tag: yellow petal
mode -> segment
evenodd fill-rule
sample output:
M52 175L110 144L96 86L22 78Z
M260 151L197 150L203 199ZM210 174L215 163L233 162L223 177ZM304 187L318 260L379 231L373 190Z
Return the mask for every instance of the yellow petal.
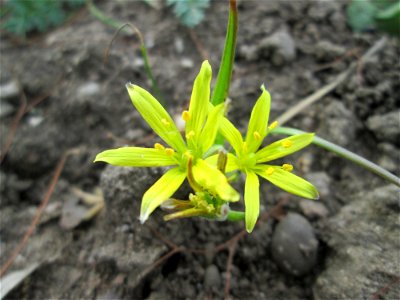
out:
M231 202L237 202L240 198L240 194L229 184L227 179L225 175L216 168L216 166L209 165L205 160L198 159L195 163L193 167L193 173L196 183L211 193L219 196L223 200Z
M314 133L307 133L303 134L300 134L289 137L275 142L265 147L257 152L256 155L257 163L261 163L266 162L280 158L286 156L295 152L309 145L313 141Z
M250 233L253 229L257 221L259 214L260 207L259 190L259 181L257 175L252 171L246 171L245 192L244 196L245 204L245 216L246 230Z
M204 153L214 144L215 140L218 130L220 121L223 116L224 103L221 104L212 108L208 115L207 120L201 132L200 139L198 140L199 146L202 150L201 149L202 154Z
M261 165L257 165L256 173L260 176L266 179L275 185L284 190L290 193L304 198L317 200L319 197L318 190L309 182L298 176L286 170L280 166Z
M181 185L186 177L186 173L182 171L178 168L173 168L168 171L146 191L144 195L142 200L141 207L140 220L142 224L146 221L151 213L159 206L165 201L169 199Z
M269 92L262 85L262 93L253 108L249 122L248 127L247 133L245 141L247 145L249 152L255 152L260 146L267 133L268 121L269 117L270 107L271 101Z
M202 63L201 68L194 82L193 87L189 108L189 114L190 118L186 122L186 134L193 131L195 134L192 140L187 142L190 146L192 143L197 144L197 142L200 138L200 133L205 123L208 112L208 108L210 97L210 86L212 75L212 70L210 65L207 60Z
M242 153L243 141L241 134L239 131L227 118L223 117L220 122L220 132L223 136L229 143L232 146L236 153L238 155Z
M128 92L133 104L152 129L169 145L178 151L182 153L185 151L186 147L185 143L172 118L159 102L148 92L138 86L129 83L126 85Z
M168 155L165 150L149 148L133 147L124 147L122 148L112 149L104 151L98 154L93 162L98 162L100 161L108 163L115 166L146 167L170 166L177 164L174 158Z

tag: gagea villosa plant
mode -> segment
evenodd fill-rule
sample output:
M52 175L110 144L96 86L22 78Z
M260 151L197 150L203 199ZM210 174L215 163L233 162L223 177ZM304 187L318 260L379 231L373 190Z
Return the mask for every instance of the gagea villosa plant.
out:
M219 211L210 208L217 202L219 207L224 202L234 202L240 199L240 194L231 187L225 175L214 165L208 163L204 160L214 143L223 114L224 104L213 107L209 110L210 92L210 86L212 71L209 62L205 61L202 65L200 72L195 80L188 111L183 111L182 118L186 123L185 130L185 141L171 117L163 107L149 92L138 86L128 83L127 86L128 92L133 104L152 129L168 146L156 143L153 148L131 147L126 147L104 151L97 155L95 162L102 161L116 166L149 167L172 166L143 196L140 217L142 223L146 221L151 213L159 206L167 201L176 191L187 178L198 195L191 198L201 198L205 201L210 200L209 207L207 215L212 214L219 218ZM192 201L191 203L201 203L201 201ZM193 215L193 211L189 211L189 215ZM195 208L199 205L195 205L189 208Z
M160 206L172 212L165 217L165 221L177 218L199 216L217 220L225 220L232 212L229 207L229 203L239 201L240 195L230 184L225 172L240 171L246 175L246 181L244 195L246 228L248 232L252 231L259 215L259 182L257 174L290 193L310 199L318 199L318 192L314 186L291 172L293 168L289 163L279 166L267 165L269 161L286 156L310 144L314 134L299 134L274 143L259 150L261 145L269 130L276 126L276 122L268 126L270 103L270 96L267 90L262 86L262 94L254 106L249 123L248 132L244 141L239 131L224 115L224 104L212 105L210 101L210 86L212 71L208 61L204 61L194 82L189 109L182 112L182 119L186 122L184 138L171 117L164 108L149 92L138 86L128 83L127 88L133 104L152 129L166 144L155 143L154 148L126 147L108 150L100 153L96 156L95 162L102 161L116 166L139 167L172 167L144 193L142 200L140 216L141 223L145 222L153 211ZM193 190L187 200L174 199L173 195L183 183L186 178ZM213 149L223 148L214 145L218 133L222 134L234 150L234 154L220 150L217 155Z

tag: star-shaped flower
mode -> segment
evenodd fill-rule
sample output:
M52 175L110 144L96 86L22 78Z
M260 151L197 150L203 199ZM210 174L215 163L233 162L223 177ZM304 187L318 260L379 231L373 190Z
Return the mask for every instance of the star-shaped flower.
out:
M238 170L242 171L246 176L244 197L245 203L245 216L246 228L248 232L252 231L259 215L259 181L258 176L263 177L275 185L288 192L304 198L313 199L318 199L318 191L311 183L291 173L293 166L289 164L284 164L281 166L270 165L265 163L273 160L284 157L305 147L311 143L314 135L313 133L301 134L289 137L275 142L259 150L264 139L271 130L277 126L277 122L273 122L268 128L268 123L271 101L269 92L262 86L262 93L253 108L251 115L245 140L244 141L239 131L228 119L224 118L220 124L220 132L234 149L235 154L228 154L227 172ZM208 162L213 162L217 159L215 155L208 158Z
M223 104L213 107L209 112L210 86L212 75L211 67L208 61L204 61L200 71L195 80L190 101L189 110L182 113L182 118L186 123L185 131L186 143L169 114L157 100L148 92L144 89L129 83L127 85L128 92L133 104L149 125L169 147L156 143L154 148L126 147L103 151L96 156L95 162L101 161L118 166L147 167L174 166L147 190L143 196L141 207L140 219L142 223L146 221L151 213L159 206L170 198L181 185L187 176L188 160L193 164L193 173L194 181L205 191L226 201L239 201L240 195L229 184L224 174L214 165L207 163L204 159L207 152L213 146L220 122L223 118Z

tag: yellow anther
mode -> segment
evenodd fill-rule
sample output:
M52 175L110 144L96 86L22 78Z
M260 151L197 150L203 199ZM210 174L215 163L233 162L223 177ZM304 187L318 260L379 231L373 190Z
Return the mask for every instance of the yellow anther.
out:
M259 140L261 139L261 136L259 132L255 131L254 130L253 135L254 139L258 141Z
M162 150L166 148L161 144L159 143L155 143L154 146L155 149Z
M195 132L192 130L186 134L186 139L188 140L194 137L195 136Z
M269 125L268 129L271 130L277 127L278 125L278 121L275 121Z
M283 164L282 167L283 170L290 172L293 170L293 166L290 164Z
M165 152L168 156L170 156L174 155L175 151L171 148L167 148L166 147Z
M189 111L186 111L186 110L182 112L182 116L181 116L184 121L186 122L191 119L191 113L190 115Z
M170 122L169 122L164 118L162 119L161 120L162 124L166 127L169 127L171 125Z
M286 140L282 141L282 146L285 148L290 148L293 144L294 143L290 140Z
M270 167L266 170L266 174L268 175L272 175L274 173L274 169L271 167Z

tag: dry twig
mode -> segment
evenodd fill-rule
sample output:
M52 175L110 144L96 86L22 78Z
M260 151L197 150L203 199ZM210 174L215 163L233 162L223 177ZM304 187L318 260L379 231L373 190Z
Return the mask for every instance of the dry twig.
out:
M29 227L26 231L21 241L15 248L11 255L3 265L0 270L0 277L4 277L3 276L11 266L20 252L23 250L34 231L54 191L56 185L63 169L66 161L69 156L77 153L80 149L70 149L63 154L58 163L55 169L55 171L46 193L41 202L40 206L37 208L36 213Z

